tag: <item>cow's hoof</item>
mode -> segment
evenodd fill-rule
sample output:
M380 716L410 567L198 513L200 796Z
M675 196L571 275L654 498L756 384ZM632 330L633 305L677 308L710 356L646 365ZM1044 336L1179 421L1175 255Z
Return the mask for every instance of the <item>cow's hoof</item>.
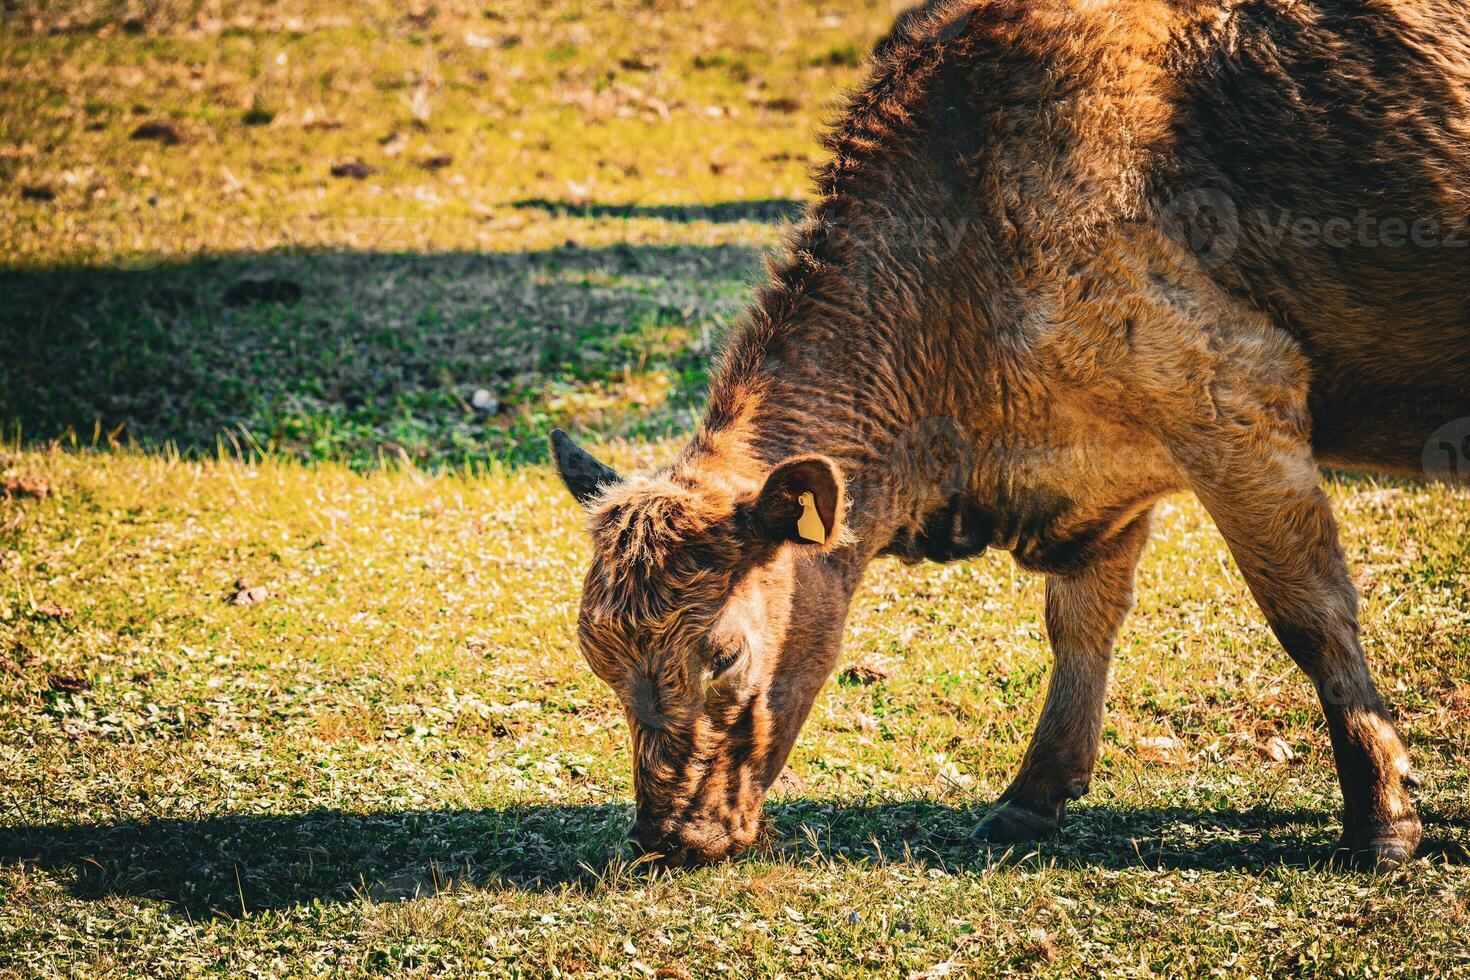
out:
M1056 831L1060 823L1059 812L1043 813L1022 806L1014 802L1003 802L989 812L971 834L972 839L992 844L1013 844L1037 841L1050 836Z
M1395 870L1411 860L1418 847L1422 833L1418 821L1401 821L1396 824L1370 826L1356 832L1345 832L1338 842L1336 857L1339 862L1354 868L1375 873L1387 873Z

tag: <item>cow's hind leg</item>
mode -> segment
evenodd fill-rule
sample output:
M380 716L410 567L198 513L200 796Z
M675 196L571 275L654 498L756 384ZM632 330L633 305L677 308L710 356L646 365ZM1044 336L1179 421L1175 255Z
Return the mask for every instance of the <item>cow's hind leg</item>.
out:
M1145 513L1120 534L1109 551L1078 574L1048 577L1046 585L1046 625L1055 660L1046 698L1038 723L1018 774L973 835L995 844L1039 839L1057 830L1068 802L1081 797L1088 789L1097 753L1109 667L1116 636L1133 601L1134 570L1148 536L1149 518Z
M1214 444L1188 455L1191 483L1225 538L1255 598L1285 650L1312 680L1325 714L1344 800L1341 852L1361 867L1388 870L1412 857L1421 837L1421 826L1405 786L1411 779L1408 756L1374 685L1360 645L1356 596L1338 540L1337 528L1308 444L1298 435L1257 424L1256 430L1225 424L1214 427Z

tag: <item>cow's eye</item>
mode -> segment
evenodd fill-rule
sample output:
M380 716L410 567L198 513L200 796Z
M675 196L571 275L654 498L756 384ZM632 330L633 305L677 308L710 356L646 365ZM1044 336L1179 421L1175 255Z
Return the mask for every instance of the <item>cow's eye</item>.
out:
M739 647L718 649L711 661L711 672L713 677L718 677L736 663L740 657L741 651Z

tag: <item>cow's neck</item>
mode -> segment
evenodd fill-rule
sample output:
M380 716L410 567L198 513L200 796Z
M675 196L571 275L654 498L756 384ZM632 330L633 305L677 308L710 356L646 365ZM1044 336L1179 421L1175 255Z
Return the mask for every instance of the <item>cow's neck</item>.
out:
M763 291L747 324L732 337L724 368L715 375L705 430L713 430L715 455L736 456L749 473L760 473L787 457L820 452L841 467L853 505L847 518L855 539L852 554L864 562L888 543L897 525L947 492L934 484L952 476L945 466L911 458L927 441L948 439L947 425L971 435L974 404L956 404L956 390L983 391L983 379L958 376L975 370L977 337L960 327L954 298L942 295L943 283L957 280L940 267L940 255L953 262L957 242L943 240L957 230L932 224L917 237L894 248L894 223L907 223L906 234L933 213L931 201L899 208L886 201L883 223L865 219L861 205L828 202L838 213L797 239L791 262L773 270L772 286Z

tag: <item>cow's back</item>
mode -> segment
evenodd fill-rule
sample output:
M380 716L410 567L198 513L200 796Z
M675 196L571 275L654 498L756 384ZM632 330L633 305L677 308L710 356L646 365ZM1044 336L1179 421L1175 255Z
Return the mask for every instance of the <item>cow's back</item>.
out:
M1167 217L1205 208L1217 235L1205 254L1217 278L1297 335L1314 363L1313 406L1319 451L1330 460L1411 469L1429 432L1448 419L1470 415L1470 11L1456 0L1262 2L1243 3L1181 34L1177 67L1180 89L1171 158L1162 171L1157 198Z

